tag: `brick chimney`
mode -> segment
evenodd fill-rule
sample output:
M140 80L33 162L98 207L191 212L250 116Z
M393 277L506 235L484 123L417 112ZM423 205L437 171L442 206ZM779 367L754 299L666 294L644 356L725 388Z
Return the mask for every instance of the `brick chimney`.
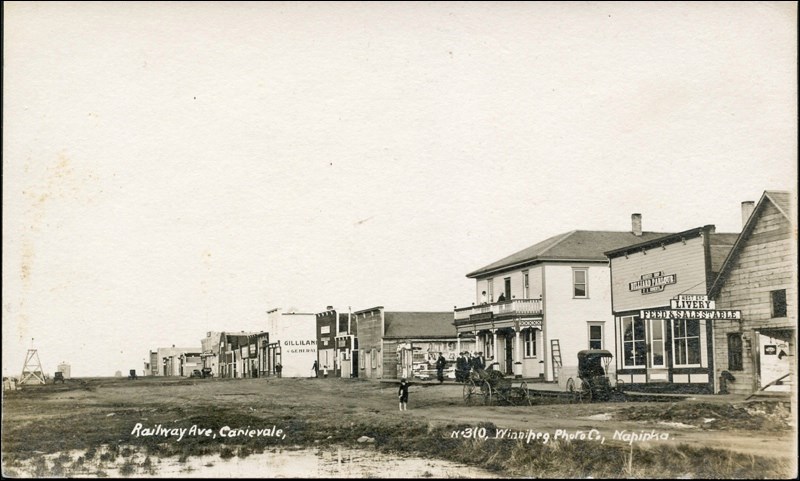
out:
M743 229L753 212L755 207L755 201L745 201L741 203L742 225Z
M632 233L636 236L642 236L642 215L639 213L635 213L631 215L632 229Z
M333 306L329 305L326 308L327 311L329 311L333 310Z

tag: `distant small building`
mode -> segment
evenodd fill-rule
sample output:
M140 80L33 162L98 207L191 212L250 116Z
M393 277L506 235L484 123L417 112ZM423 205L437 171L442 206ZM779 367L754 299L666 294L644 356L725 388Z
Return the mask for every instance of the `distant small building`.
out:
M180 358L183 353L198 353L200 350L196 347L176 347L173 345L172 347L164 348L159 348L156 350L157 356L157 366L160 368L156 371L158 376L181 376L181 363Z
M57 372L61 372L62 373L64 378L66 379L70 379L71 377L71 365L65 362L61 362L57 367Z
M200 352L184 352L179 357L180 364L179 371L181 376L190 378L194 370L202 370L202 358Z
M453 312L404 312L386 311L382 305L354 313L358 334L358 367L359 377L392 379L402 377L411 378L416 370L422 369L426 370L432 367L438 357L438 353L442 352L446 359L455 360L459 349L471 351L475 350L475 342L471 339L458 339L456 330L453 324Z
M314 313L288 312L284 313L279 309L273 309L267 312L267 331L269 335L269 343L267 352L268 368L271 375L275 375L275 366L280 362L283 377L311 377L313 364L317 359L316 318Z
M332 306L328 306L327 310L316 314L317 344L318 359L320 370L327 366L332 377L358 377L357 360L357 354L354 364L353 354L358 348L355 323L350 313L337 312Z

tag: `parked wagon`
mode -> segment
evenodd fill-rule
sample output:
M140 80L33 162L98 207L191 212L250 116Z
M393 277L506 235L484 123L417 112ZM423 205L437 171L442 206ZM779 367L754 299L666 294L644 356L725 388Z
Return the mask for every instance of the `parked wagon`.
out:
M578 352L578 381L574 378L569 378L566 383L566 390L571 394L573 399L580 402L607 401L620 396L624 397L618 387L612 387L607 374L609 366L613 356L608 350L591 349Z
M512 405L533 405L527 385L524 381L515 386L512 378L505 377L501 372L494 370L479 370L471 372L464 382L463 395L466 405L475 405L479 404L490 405L497 403L504 403Z

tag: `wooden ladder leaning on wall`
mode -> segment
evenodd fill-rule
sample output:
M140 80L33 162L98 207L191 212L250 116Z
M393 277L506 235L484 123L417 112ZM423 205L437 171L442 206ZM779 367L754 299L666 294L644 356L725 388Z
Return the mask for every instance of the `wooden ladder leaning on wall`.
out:
M559 370L562 366L562 362L560 348L560 344L558 339L551 339L551 355L553 374L554 381L558 381Z

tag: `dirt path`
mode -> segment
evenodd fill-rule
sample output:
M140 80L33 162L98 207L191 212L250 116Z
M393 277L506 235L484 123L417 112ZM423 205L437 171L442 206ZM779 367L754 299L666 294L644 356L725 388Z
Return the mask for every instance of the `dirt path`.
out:
M788 430L764 432L755 430L715 430L659 424L657 420L641 421L620 420L620 411L633 406L667 408L671 403L648 402L544 405L538 406L464 406L461 385L412 385L409 412L398 413L396 387L391 384L359 380L317 379L180 380L172 379L147 379L141 381L99 380L79 385L53 386L7 395L4 400L3 441L35 428L35 435L57 436L44 431L60 429L75 436L99 435L105 430L129 431L136 422L199 420L213 409L221 409L268 419L280 418L301 426L304 420L312 419L326 426L343 425L347 423L395 422L403 416L438 424L476 424L489 422L498 427L547 433L553 438L559 430L570 433L595 429L610 443L625 443L611 439L616 431L639 433L652 431L668 435L668 440L636 441L643 446L666 443L730 449L742 453L763 456L794 457L794 434ZM83 423L79 426L59 426L60 421ZM61 444L53 442L52 452ZM42 445L41 450L51 450L47 445ZM326 433L317 433L323 441Z

